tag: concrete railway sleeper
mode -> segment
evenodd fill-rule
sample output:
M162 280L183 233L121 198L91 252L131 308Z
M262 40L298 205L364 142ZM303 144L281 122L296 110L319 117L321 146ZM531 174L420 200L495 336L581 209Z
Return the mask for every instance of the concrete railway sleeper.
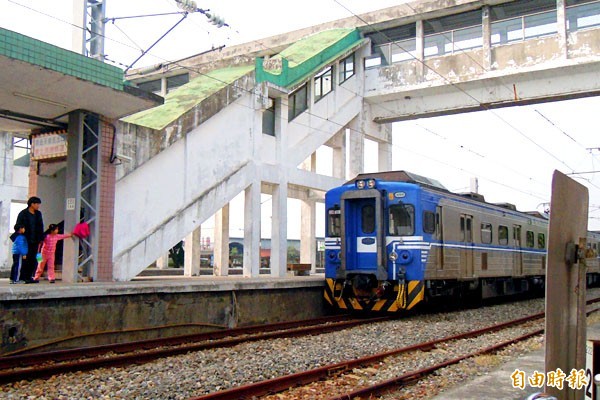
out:
M0 357L0 383L13 382L18 380L39 378L67 372L89 370L104 367L144 363L160 358L194 351L233 346L246 342L270 339L317 334L350 328L355 326L389 319L389 317L381 317L369 319L356 319L346 316L334 316L314 319L253 326L213 332L107 345L37 353Z

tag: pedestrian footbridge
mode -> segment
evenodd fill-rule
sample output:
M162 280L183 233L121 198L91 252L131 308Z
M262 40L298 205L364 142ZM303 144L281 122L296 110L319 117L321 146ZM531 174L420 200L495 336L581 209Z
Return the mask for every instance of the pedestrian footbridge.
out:
M130 77L141 86L153 84L165 94L170 83L183 80L188 83L168 93L164 105L126 117L117 126L119 167L117 180L113 255L115 280L130 280L184 237L190 237L206 219L216 214L215 274L227 275L229 202L240 193L245 193L244 276L259 276L260 259L261 193L272 194L272 228L271 275L283 276L286 272L287 197L303 200L302 262L314 264L315 258L315 204L328 189L363 171L364 138L375 140L379 144L378 163L380 170L391 168L391 122L402 120L597 95L600 91L600 1L482 1L456 0L446 2L418 1L269 38L257 43L235 46L148 69L135 71ZM330 176L316 174L316 151L322 146L332 147L333 163ZM192 256L185 271L189 276L197 273Z

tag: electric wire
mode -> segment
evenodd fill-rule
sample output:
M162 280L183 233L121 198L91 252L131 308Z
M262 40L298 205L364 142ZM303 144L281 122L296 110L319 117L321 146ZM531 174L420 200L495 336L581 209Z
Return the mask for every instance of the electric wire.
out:
M176 61L170 61L161 57L154 55L154 57L167 62L170 64L176 65L181 68L220 82L230 86L229 82L226 82L195 69L188 66L179 65ZM304 112L311 116L339 126L366 136L370 136L366 132L357 130L355 129L315 114L313 114L306 110ZM7 0L17 5L22 6L38 13L52 18L80 29L85 29L76 25L42 12L16 2L13 0ZM320 131L326 133L331 133L322 129L317 129L310 125L302 124L297 121L292 120L290 123L295 123L313 130ZM246 91L251 94L256 94L253 89L248 89L237 87L239 89ZM527 193L517 188L511 187L505 184L501 184L502 186L514 189L515 190L527 194ZM234 102L233 104L251 109L251 107ZM452 166L446 163L445 164L458 170L467 171L459 167ZM487 178L483 177L482 178L494 183L494 180ZM118 43L131 48L131 46L117 41ZM402 148L403 147L397 146L392 143L392 147ZM114 42L114 40L104 35L104 37ZM443 75L438 74L444 79L447 80ZM540 198L539 196L531 194L534 197ZM338 85L338 87L343 87L342 85ZM231 85L235 87L237 85ZM357 93L351 92L357 95Z
M331 0L343 8L364 24L368 26L388 40L391 45L396 45L401 50L405 52L426 68L444 80L448 84L460 91L473 100L484 109L490 112L499 119L541 150L573 172L575 170L561 160L534 140L532 139L521 130L501 116L492 109L458 86L437 71L428 66L425 62L408 51L390 38L383 32L344 5L338 0ZM593 184L589 179L581 178L587 181L591 185L599 189L600 189L597 185ZM403 3L415 13L417 13L409 3ZM485 67L478 63L476 64L480 65L484 71Z
M70 25L80 29L85 29L81 27L45 13L34 9L28 6L18 3L13 0L8 0L9 2L28 9L59 21ZM167 60L161 57L148 53L154 57L188 70L215 80L219 81L219 79L189 67L181 65L176 62ZM357 130L320 116L313 114L306 110L304 112L314 117L322 119L325 121L339 125L340 127L355 131L363 135L369 136L367 132ZM437 75L441 77L446 82L471 98L477 102L477 99L466 92L453 83L447 78L437 72L438 71L431 70ZM354 13L336 0L332 0L334 1L351 13L360 20L367 25L372 25ZM515 130L523 135L534 144L536 144L513 125L508 123L507 121L501 118L504 121ZM108 37L104 35L105 38L109 40L131 48L131 46ZM572 170L569 166L544 149L538 146L558 161ZM519 191L523 192L517 188L516 188L503 184L501 185ZM313 130L319 130L309 125L300 124L303 125ZM254 90L246 89L238 87L238 89L246 90L246 91L254 93ZM400 47L400 49L406 52L412 56L408 51ZM416 59L428 68L424 62L415 58ZM267 47L258 41L254 41L265 47ZM464 171L464 169L452 166L455 168ZM298 123L298 121L290 121L290 123ZM337 86L349 90L341 85ZM328 134L329 131L320 130ZM483 178L490 181L494 181L487 178ZM229 85L227 82L221 81L226 84ZM242 105L237 103L231 103L235 104ZM393 143L392 146L396 146ZM248 108L252 108L247 106L246 106Z

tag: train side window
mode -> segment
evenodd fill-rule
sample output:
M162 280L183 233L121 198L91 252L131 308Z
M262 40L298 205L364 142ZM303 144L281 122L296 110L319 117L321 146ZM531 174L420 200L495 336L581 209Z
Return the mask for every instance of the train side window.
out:
M333 207L328 210L328 237L341 237L341 211L338 207Z
M414 206L409 204L396 204L389 207L389 235L409 236L414 235L414 223L415 215Z
M538 233L538 248L541 249L545 249L545 234L541 233Z
M367 205L362 207L361 214L362 225L362 229L363 233L368 234L372 234L375 230L375 207L371 205Z
M472 217L470 218L466 218L466 241L470 243L473 241L472 228Z
M428 211L424 211L423 216L423 229L425 233L434 233L436 228L435 214L432 212Z
M481 242L484 244L491 244L492 242L492 225L489 223L482 223L481 226Z
M526 246L530 248L533 248L535 245L534 240L535 242L535 237L534 232L530 231L527 231L526 234Z
M462 216L460 218L460 241L464 242L465 240L465 218L466 217Z
M508 228L509 227L500 225L498 228L498 243L501 245L507 245L508 243L508 237L509 235Z

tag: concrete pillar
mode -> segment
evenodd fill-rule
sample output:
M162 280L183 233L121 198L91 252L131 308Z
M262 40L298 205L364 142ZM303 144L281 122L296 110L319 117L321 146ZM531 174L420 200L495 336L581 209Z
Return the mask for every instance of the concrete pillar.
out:
M391 135L389 135L390 141L388 142L378 142L378 171L387 171L391 170L392 166L392 150ZM389 129L391 132L391 124L387 124L386 129Z
M200 271L201 241L201 227L198 227L191 233L187 235L185 239L184 256L184 276L189 277L194 276L198 276Z
M12 227L10 227L10 214L11 200L5 188L12 185L13 150L12 146L13 136L9 133L0 133L0 239L0 269L6 269L10 268L12 259L10 255L11 253L11 243L9 239L9 232L12 232Z
M79 222L80 214L80 204L76 200L80 198L79 192L81 176L81 149L83 145L83 122L84 116L82 112L74 111L69 116L69 122L67 144L68 153L67 157L65 197L67 202L70 203L65 212L65 222L64 226L65 232L72 231L73 227ZM70 283L77 282L82 271L77 271L79 251L79 239L73 240L64 240L63 252L62 281ZM30 172L30 191L32 185Z
M352 180L355 176L364 171L364 135L360 130L356 129L350 129L349 154L349 173L348 178ZM361 124L356 124L359 126Z
M484 70L488 72L491 68L492 62L491 39L491 28L490 11L490 7L485 4L482 8L482 36L483 42L482 53L482 65Z
M229 203L215 214L215 222L214 253L213 251L214 259L214 274L217 276L228 276L229 260Z
M343 129L335 135L340 137L338 138L336 147L332 147L333 150L332 155L332 173L333 177L344 179L346 178L346 131L347 130Z
M287 270L287 195L287 182L283 179L279 185L275 185L272 195L272 206L271 249L270 267L272 276L278 277L282 277L286 276Z
M169 254L167 253L156 260L156 265L158 269L164 269L168 268L169 260Z
M422 20L416 20L416 34L415 41L416 39L415 48L415 55L419 61L424 61L424 26ZM425 68L424 62L418 62L416 67L417 79L418 82L424 81L425 73L426 73Z
M287 177L284 173L280 173L272 193L271 246L270 267L271 275L277 277L284 277L287 273L287 208L288 186ZM278 99L275 105L275 114L276 160L278 165L286 165L287 147L287 106L284 105L281 99ZM316 153L313 153L310 158L309 169L312 165L316 165ZM315 100L311 94L311 103Z
M261 219L261 181L256 181L245 189L244 222L244 244L243 277L258 277L260 265L260 239L261 231L260 227Z
M315 273L316 263L316 202L313 200L303 200L301 203L301 238L300 261L302 263L311 263L311 273Z
M560 51L564 58L568 58L568 40L567 29L566 6L566 0L557 0L557 26L558 42Z

